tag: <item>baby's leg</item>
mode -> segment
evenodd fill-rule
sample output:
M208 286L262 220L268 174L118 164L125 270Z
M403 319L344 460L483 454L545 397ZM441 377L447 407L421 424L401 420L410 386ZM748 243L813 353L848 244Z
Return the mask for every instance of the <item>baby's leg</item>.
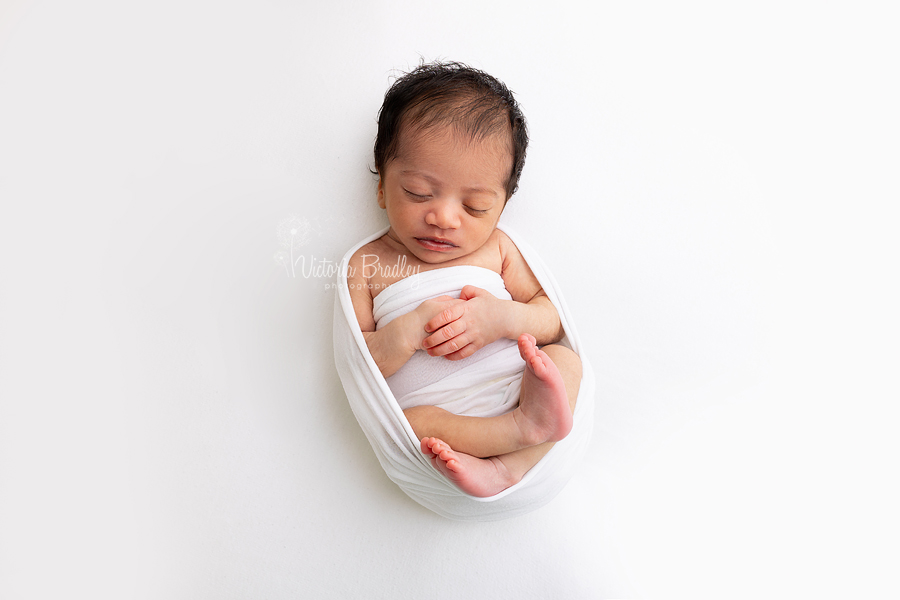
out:
M431 458L432 464L458 487L473 496L484 497L491 496L519 482L526 473L545 456L555 442L547 442L497 456L481 458L459 451L439 439L432 437L425 437L421 443L422 452ZM544 348L548 356L552 356L555 363L562 365L561 369L566 385L567 398L570 410L574 411L581 379L581 363L577 356L570 350L562 346L549 346Z
M500 416L487 418L458 416L433 406L414 407L404 412L418 438L435 437L444 441L454 449L476 457L498 456L550 441L558 441L567 435L572 425L571 416L581 377L581 363L577 355L564 346L550 345L539 351L532 336L525 334L519 338L519 351L526 362L519 405L515 410Z

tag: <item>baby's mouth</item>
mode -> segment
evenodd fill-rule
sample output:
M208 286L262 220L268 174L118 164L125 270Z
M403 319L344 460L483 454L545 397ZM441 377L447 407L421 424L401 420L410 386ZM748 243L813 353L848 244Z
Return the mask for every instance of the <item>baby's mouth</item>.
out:
M449 241L438 238L424 237L419 237L415 238L422 246L429 250L442 251L448 251L458 247Z

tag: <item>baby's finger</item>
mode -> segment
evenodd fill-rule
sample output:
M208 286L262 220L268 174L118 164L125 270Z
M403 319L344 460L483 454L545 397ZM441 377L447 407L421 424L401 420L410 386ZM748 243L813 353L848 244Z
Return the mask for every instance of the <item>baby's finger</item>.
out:
M423 340L423 349L427 350L445 343L462 334L466 331L466 325L463 320L457 319L439 329Z
M429 333L435 332L444 326L460 318L465 312L465 303L455 299L455 303L449 306L433 317L425 326L425 331Z
M453 361L457 360L461 360L468 357L472 355L476 352L478 348L475 344L468 344L458 351L444 356L447 359Z
M483 295L488 294L484 289L471 285L467 285L462 288L460 295L460 299L467 300Z
M470 343L466 336L463 333L444 342L431 347L425 348L426 352L431 356L445 356L456 352L460 350Z

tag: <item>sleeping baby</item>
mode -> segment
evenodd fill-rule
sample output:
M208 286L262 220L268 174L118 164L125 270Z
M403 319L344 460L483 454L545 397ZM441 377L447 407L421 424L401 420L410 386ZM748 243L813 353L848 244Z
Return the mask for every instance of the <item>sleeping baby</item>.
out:
M361 247L349 260L348 285L355 314L370 352L434 467L464 492L487 498L515 484L569 431L582 374L579 356L558 342L564 334L558 313L514 243L497 225L502 211L517 187L528 140L524 118L507 86L485 73L457 63L426 64L399 78L387 93L379 115L375 154L379 207L385 208L390 227L385 235Z

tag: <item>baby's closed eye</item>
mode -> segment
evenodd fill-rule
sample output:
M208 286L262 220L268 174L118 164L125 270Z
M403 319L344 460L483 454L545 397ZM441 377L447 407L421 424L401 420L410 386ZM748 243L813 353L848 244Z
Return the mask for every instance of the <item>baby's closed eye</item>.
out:
M411 197L417 199L422 199L422 200L432 197L428 194L424 194L416 193L412 191L405 188L403 188L404 192Z

